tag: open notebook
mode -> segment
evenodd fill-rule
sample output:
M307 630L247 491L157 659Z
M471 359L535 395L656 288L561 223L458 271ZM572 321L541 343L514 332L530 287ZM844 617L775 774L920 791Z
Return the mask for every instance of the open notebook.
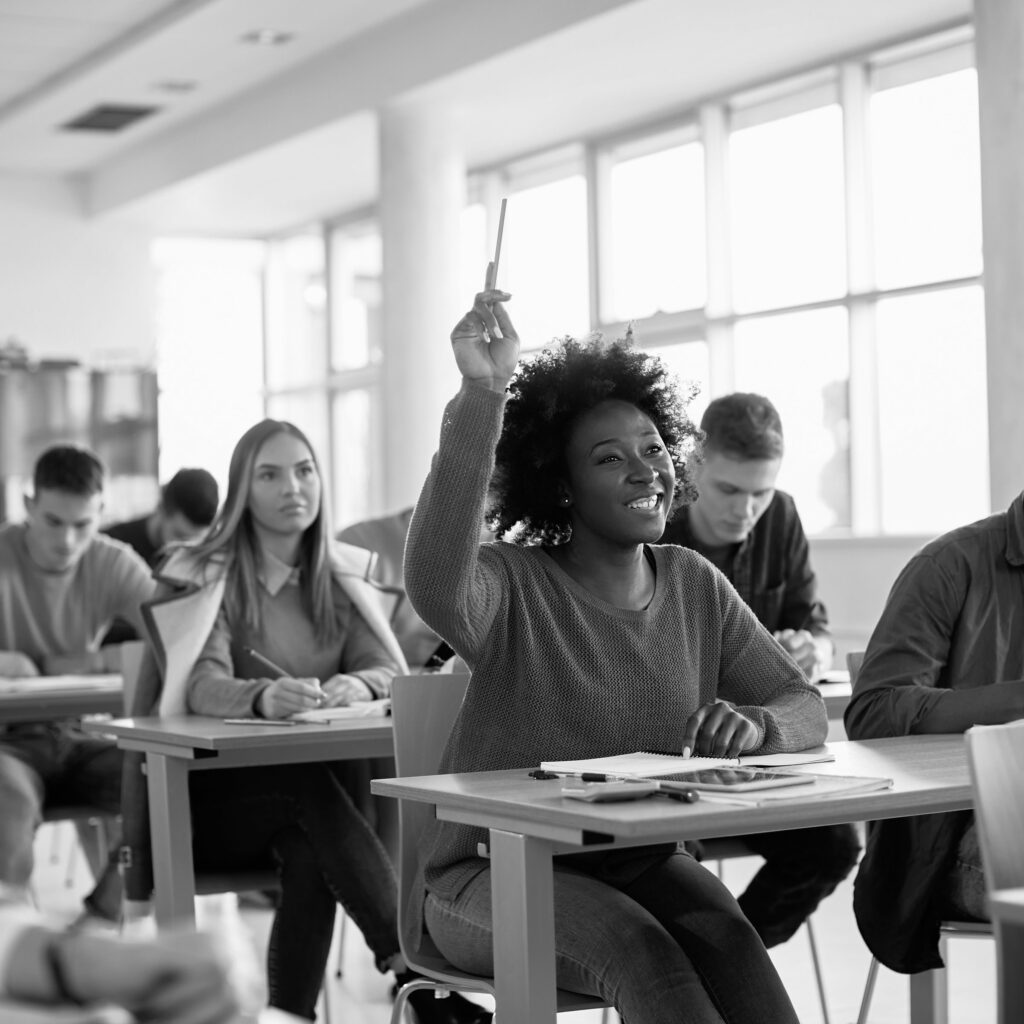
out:
M297 713L291 716L291 720L306 723L321 723L371 717L382 717L390 714L391 702L389 698L354 703L346 706L330 708L323 708Z
M834 761L834 757L825 744L806 751L774 754L748 755L735 758L721 758L677 755L643 751L606 757L559 761L545 761L539 766L544 770L560 774L572 774L593 773L626 778L633 777L653 777L714 767L733 766L782 767Z

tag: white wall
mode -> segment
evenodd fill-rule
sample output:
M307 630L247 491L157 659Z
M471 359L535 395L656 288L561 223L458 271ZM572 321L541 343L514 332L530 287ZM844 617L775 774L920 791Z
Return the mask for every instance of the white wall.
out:
M13 335L28 348L32 358L75 358L88 365L152 365L154 352L154 279L149 256L150 234L138 228L107 221L91 221L81 216L76 190L60 180L0 174L0 344Z
M893 581L912 555L928 541L931 537L881 537L852 539L820 538L810 540L811 562L818 579L818 595L827 608L831 630L836 644L837 654L834 667L845 668L845 654L851 650L863 650L881 612Z

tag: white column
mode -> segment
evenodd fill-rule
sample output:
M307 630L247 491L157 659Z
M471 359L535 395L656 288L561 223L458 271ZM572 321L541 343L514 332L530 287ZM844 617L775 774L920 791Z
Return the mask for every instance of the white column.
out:
M412 103L394 103L380 111L380 205L383 252L382 369L382 399L384 442L384 502L389 511L415 502L437 445L442 410L459 383L448 336L458 317L472 304L472 296L459 295L460 218L466 199L466 168L456 124L450 112Z
M1005 509L1012 498L1024 488L1024 9L1019 0L975 0L976 52L979 88L984 271L987 343L988 410L990 457L990 491L993 510Z

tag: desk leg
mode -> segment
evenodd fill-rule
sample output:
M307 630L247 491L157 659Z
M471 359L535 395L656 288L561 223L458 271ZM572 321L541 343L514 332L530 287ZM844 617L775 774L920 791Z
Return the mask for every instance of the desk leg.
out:
M996 919L993 923L997 941L998 999L997 1003L999 1024L1004 1024L1024 1020L1024 981L1022 981L1021 958L1024 953L1024 925L1014 921Z
M553 893L553 870L551 848L546 842L492 828L490 834L496 997L496 1014L504 1024L554 1024L556 1017Z
M195 921L194 898L194 874L188 782L189 772L185 759L147 752L147 771L155 895L155 907L158 926L193 926Z

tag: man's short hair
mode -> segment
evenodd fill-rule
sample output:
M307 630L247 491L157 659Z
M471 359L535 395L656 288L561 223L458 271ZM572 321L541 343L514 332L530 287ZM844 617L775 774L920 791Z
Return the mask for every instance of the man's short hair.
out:
M706 436L704 444L706 450L744 460L781 458L784 452L783 430L781 420L775 407L767 397L758 394L736 392L715 399L707 407L700 425Z
M162 488L161 506L166 514L179 513L196 526L210 526L215 516L219 501L218 483L209 472L200 468L180 469Z
M33 493L37 498L41 490L57 490L88 498L103 491L105 474L103 465L97 456L87 448L73 445L56 445L45 450L36 461L33 472Z

